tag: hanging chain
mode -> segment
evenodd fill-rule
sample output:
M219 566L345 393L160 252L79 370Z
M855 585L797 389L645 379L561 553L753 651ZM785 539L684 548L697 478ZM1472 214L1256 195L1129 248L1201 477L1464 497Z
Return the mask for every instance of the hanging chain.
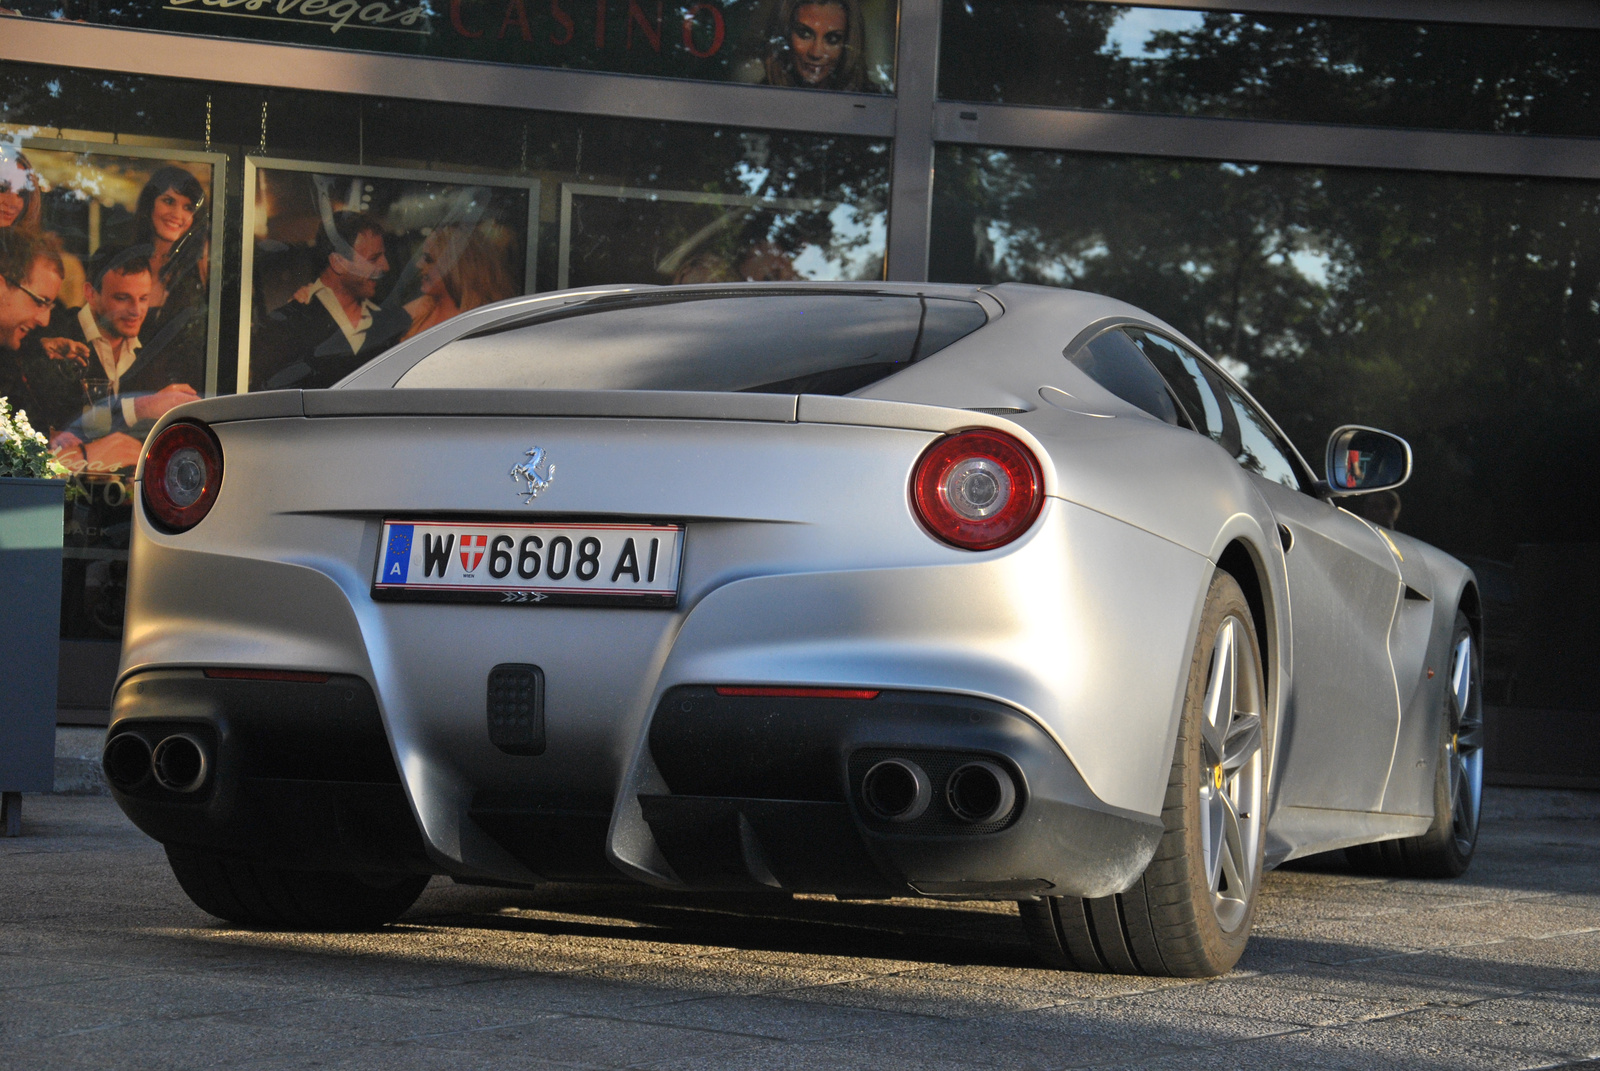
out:
M262 102L259 149L259 154L265 155L267 148L267 133L268 101L264 98Z
M212 96L208 94L206 102L205 134L204 147L205 151L210 151L212 146Z

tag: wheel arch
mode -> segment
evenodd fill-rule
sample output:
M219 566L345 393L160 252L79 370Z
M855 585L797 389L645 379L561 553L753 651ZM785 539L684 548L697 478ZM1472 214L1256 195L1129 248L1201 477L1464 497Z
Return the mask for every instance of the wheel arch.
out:
M1270 613L1265 598L1266 584L1265 569L1254 550L1244 539L1235 537L1223 550L1217 560L1218 568L1230 574L1240 586L1252 613L1254 626L1263 656L1264 670L1267 674L1266 691L1269 696L1276 684L1275 658L1277 645L1270 635L1277 615Z
M1482 602L1475 580L1469 576L1456 600L1456 606L1467 617L1473 632L1475 641L1481 646L1483 637Z
M1239 584L1251 611L1262 656L1263 686L1270 712L1271 740L1265 773L1267 778L1266 799L1269 813L1275 805L1278 789L1278 760L1283 740L1288 699L1287 687L1292 647L1289 629L1288 589L1280 558L1276 571L1259 543L1244 534L1235 533L1214 558L1218 569L1228 573Z

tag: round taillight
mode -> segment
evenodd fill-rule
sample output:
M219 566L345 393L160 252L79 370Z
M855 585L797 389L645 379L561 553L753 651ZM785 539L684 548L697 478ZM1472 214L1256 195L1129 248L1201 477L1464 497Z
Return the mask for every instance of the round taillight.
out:
M220 445L209 430L198 424L181 422L170 425L155 436L146 453L141 488L146 511L163 529L176 533L191 528L202 520L215 502L222 478L223 463Z
M918 461L912 474L912 499L919 519L934 536L957 547L975 550L992 549L1012 541L1028 529L1040 513L1044 499L1042 473L1032 453L1016 438L994 430L972 430L948 436L928 446Z

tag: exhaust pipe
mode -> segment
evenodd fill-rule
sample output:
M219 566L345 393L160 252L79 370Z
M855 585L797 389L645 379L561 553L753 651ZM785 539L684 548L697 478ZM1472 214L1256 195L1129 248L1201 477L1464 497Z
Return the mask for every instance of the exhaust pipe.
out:
M152 752L149 743L140 735L129 731L112 737L105 746L102 755L102 766L108 781L115 787L124 791L129 791L141 785L150 777L152 770Z
M1010 813L1016 802L1015 786L1009 774L995 763L981 760L962 765L950 774L946 784L946 801L951 811L959 820L971 824L983 824L1000 820Z
M205 784L209 773L209 762L205 746L197 737L187 733L169 735L157 744L151 756L151 764L158 784L171 791L185 793L197 791Z
M862 798L868 811L879 819L894 822L909 822L919 817L926 811L932 796L931 784L925 771L915 763L899 759L887 759L872 766L863 777L861 788Z

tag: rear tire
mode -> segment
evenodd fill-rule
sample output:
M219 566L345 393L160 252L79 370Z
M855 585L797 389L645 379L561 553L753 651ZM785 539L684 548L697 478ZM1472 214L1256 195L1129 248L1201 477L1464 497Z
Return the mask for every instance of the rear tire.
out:
M1018 904L1034 949L1053 967L1086 971L1204 978L1226 972L1238 961L1248 938L1262 869L1269 733L1261 655L1250 608L1235 578L1219 570L1211 582L1192 661L1163 811L1165 830L1154 857L1139 880L1127 892L1091 899L1052 897Z
M1363 873L1412 878L1455 878L1466 872L1475 851L1481 808L1484 738L1481 693L1482 656L1466 615L1457 610L1451 644L1451 665L1442 708L1434 790L1434 820L1428 831L1418 836L1345 848L1345 856L1353 868Z
M285 870L230 859L175 846L165 847L170 866L181 887L195 905L214 916L242 926L275 929L318 930L367 930L394 921L413 905L429 881L428 875L400 874L375 874Z

